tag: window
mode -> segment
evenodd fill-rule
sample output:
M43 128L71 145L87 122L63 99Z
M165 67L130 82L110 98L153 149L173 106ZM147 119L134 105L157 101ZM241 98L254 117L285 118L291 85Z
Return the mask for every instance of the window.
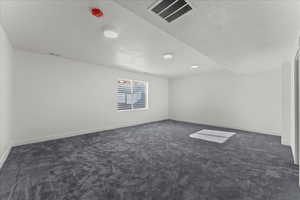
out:
M119 80L118 82L117 97L117 108L119 111L130 110L146 109L148 108L148 104L147 100L148 96L148 86L147 82L142 81L128 80Z

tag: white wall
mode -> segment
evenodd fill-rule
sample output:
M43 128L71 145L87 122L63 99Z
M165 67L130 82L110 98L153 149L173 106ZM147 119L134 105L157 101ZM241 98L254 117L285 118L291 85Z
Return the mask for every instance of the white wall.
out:
M288 145L292 145L291 146L293 150L293 154L294 152L295 143L293 135L295 130L295 121L294 116L295 114L293 105L294 103L294 74L292 65L288 62L286 62L282 64L282 89L281 87L282 93L282 144Z
M12 63L13 51L10 43L0 23L0 169L2 164L2 162L7 155L8 150L11 143L11 100L11 74L13 65Z
M21 144L30 142L39 141L101 130L110 129L148 122L166 119L168 118L168 80L164 78L130 72L84 63L47 55L34 54L17 50L16 55L16 63L14 77L14 92L13 96L14 100L13 122L14 126L13 131L16 144ZM128 111L118 112L116 109L116 94L117 80L120 78L125 78L139 80L144 80L149 82L149 110L141 111Z
M198 76L188 77L170 80L169 83L169 105L169 110L170 118L178 120L214 125L219 126L224 126L231 123L231 122L235 117L232 112L232 101L234 97L231 98L234 78L232 74L224 72L219 72L217 73L205 73Z
M197 76L175 79L169 81L170 118L182 121L186 121L232 128L277 135L281 134L282 119L281 108L282 104L281 87L281 70L273 70L254 74L242 75L238 75L228 72L207 73Z

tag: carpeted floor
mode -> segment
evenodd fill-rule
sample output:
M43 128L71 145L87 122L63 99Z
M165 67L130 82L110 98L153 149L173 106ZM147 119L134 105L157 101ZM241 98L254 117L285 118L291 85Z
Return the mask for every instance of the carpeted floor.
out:
M10 154L0 173L0 200L11 200L296 200L300 199L300 190L298 186L298 168L292 165L292 156L289 148L280 144L280 137L270 136L240 131L224 144L217 144L189 138L189 134L207 127L205 126L168 120L160 122L153 123L90 134L47 142L15 147Z

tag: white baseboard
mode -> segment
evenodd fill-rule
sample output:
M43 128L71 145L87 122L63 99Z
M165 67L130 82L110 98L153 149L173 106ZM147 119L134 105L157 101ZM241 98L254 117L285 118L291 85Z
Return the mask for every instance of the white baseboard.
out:
M0 155L0 169L1 169L5 162L11 150L12 146L13 145L9 145L5 148L4 152Z
M48 141L65 138L82 135L97 132L104 131L107 129L88 129L90 130L86 130L72 131L59 134L49 134L51 135L35 138L33 138L17 141L16 140L13 146L19 146L23 145L36 143Z
M256 133L266 135L270 135L278 137L281 137L280 133L268 130L256 129L245 128L237 126L228 126L220 124L213 124L205 122L201 122L193 120L185 120L173 118L170 119L176 121L181 122L192 123L200 125L215 127L229 129L238 130L246 132Z
M39 137L16 141L16 139L13 145L14 146L19 146L23 145L36 143L48 141L65 138L82 135L98 132L106 131L121 128L139 125L151 123L160 121L167 120L167 117L166 119L162 119L157 121L153 121L141 123L135 123L128 125L123 125L111 127L100 128L81 130L73 131L62 133L49 134L48 136Z
M127 127L145 124L157 122L169 119L167 118L163 118L160 120L156 121L152 121L140 123L133 123L125 125L116 126L112 127L100 128L73 131L57 134L51 134L47 136L39 137L35 138L31 138L23 140L19 140L19 141L14 140L14 142L8 145L7 146L4 151L0 156L0 169L1 169L7 158L10 152L12 147L17 146L35 143L43 142L48 141L65 138L82 135L98 132L112 130Z

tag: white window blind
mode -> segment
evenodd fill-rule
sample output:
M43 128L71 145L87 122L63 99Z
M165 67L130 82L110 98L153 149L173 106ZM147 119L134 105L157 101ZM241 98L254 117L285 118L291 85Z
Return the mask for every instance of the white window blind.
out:
M128 80L119 80L118 82L117 97L117 108L119 111L126 110L130 110L145 109L148 107L147 102L148 104L147 99L148 91L147 82L142 81Z

